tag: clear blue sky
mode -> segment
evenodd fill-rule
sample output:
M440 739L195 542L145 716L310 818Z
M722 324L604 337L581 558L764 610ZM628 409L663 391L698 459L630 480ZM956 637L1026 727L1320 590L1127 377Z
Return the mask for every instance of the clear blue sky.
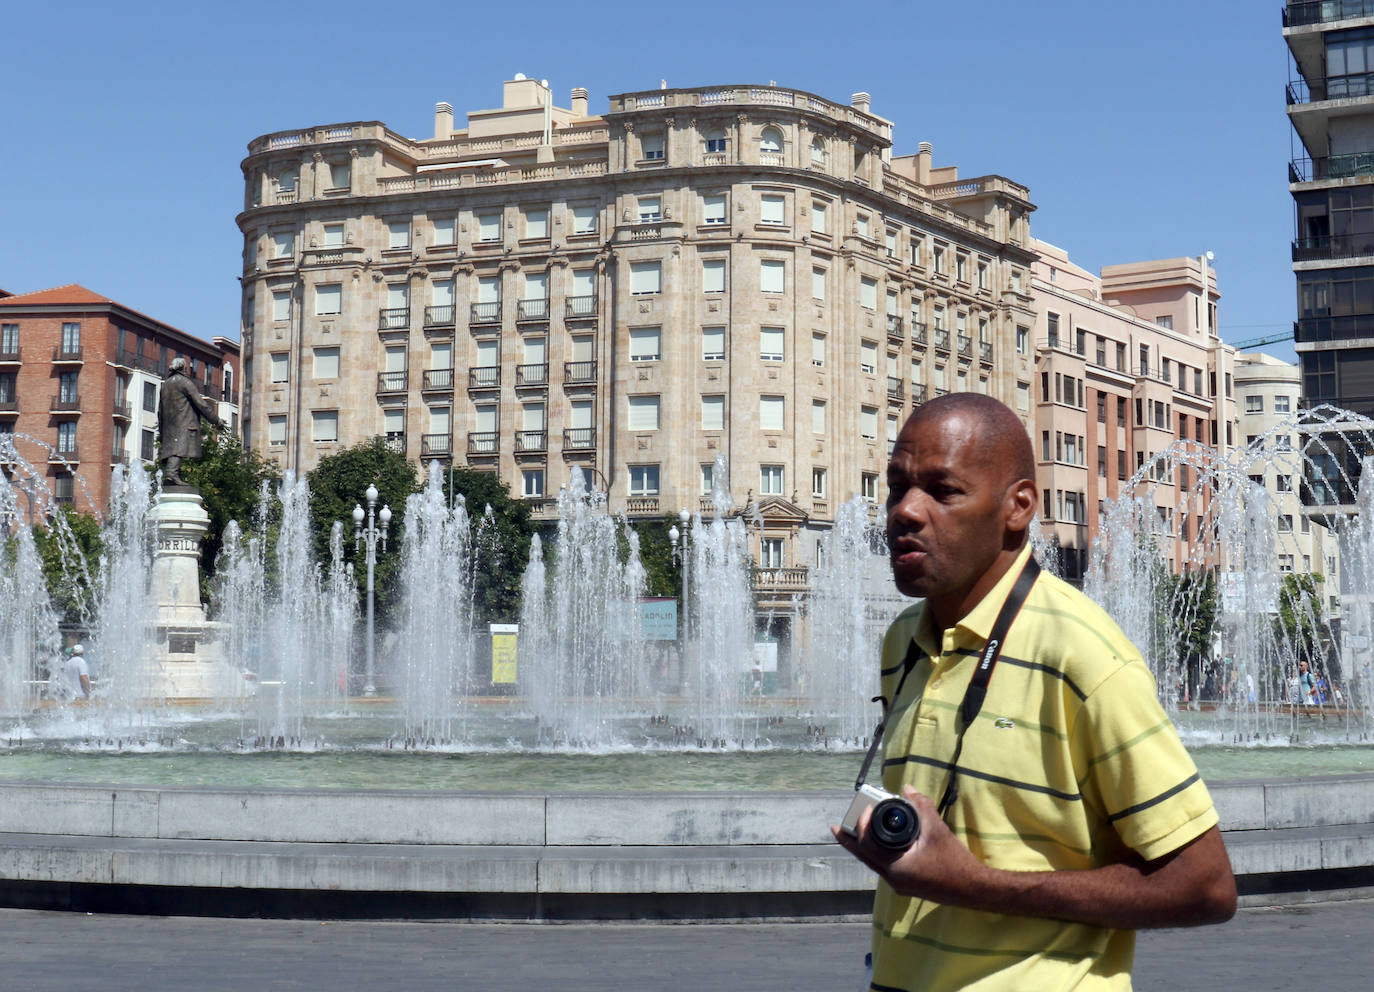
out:
M957 164L963 176L997 172L1031 187L1034 235L1064 247L1084 267L1213 251L1221 286L1223 337L1233 341L1291 327L1295 306L1288 245L1293 235L1286 171L1290 142L1281 88L1288 76L1278 0L1156 0L1150 3L1020 2L718 3L378 3L65 3L14 5L5 15L4 153L0 159L0 287L22 293L72 281L203 337L238 334L240 238L234 219L244 197L239 163L251 138L272 131L335 122L377 119L411 138L431 135L434 103L448 100L457 113L500 105L500 83L518 72L550 81L561 106L574 86L589 88L593 113L606 110L608 94L649 88L774 81L843 102L859 89L872 93L874 112L894 121L898 155L931 140L937 165ZM1291 359L1291 345L1266 349Z

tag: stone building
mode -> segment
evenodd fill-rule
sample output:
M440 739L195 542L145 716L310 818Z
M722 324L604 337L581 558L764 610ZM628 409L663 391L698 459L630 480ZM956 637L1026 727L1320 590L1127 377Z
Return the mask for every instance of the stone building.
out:
M16 434L16 452L25 460L44 469L44 484L57 500L82 511L104 514L109 503L111 467L118 462L151 461L155 458L158 389L171 358L184 356L202 393L216 401L222 420L237 428L237 386L235 380L239 343L221 336L207 342L75 284L40 291L0 297L0 433ZM12 476L13 466L0 464L0 469Z
M658 517L706 505L716 455L725 456L735 506L759 505L754 535L761 605L784 606L805 587L817 537L852 496L880 502L889 443L913 405L946 390L981 390L1003 399L1029 419L1033 356L1015 345L1033 324L1028 190L1000 176L960 179L954 167L934 167L930 145L896 156L891 122L873 114L867 93L846 105L775 85L666 89L611 96L606 114L590 114L586 90L573 89L570 108L555 107L547 83L519 77L505 83L501 108L468 112L466 128L456 129L451 106L439 104L432 137L405 139L377 121L336 124L258 136L244 161L243 267L244 429L248 445L285 468L307 471L323 456L379 434L411 458L495 471L543 517L576 465L630 517Z
M1216 275L1205 256L1105 266L1099 277L1073 264L1064 250L1036 240L1032 306L1038 311L1034 343L1018 342L1019 350L1034 348L1036 365L1034 441L1042 492L1041 521L1048 538L1059 546L1065 577L1080 582L1108 500L1117 500L1126 492L1125 482L1148 464L1146 488L1152 493L1165 541L1164 554L1171 570L1210 564L1195 555L1199 516L1206 513L1207 494L1196 495L1197 477L1185 464L1170 472L1155 457L1177 440L1214 446L1222 457L1237 441L1233 375L1234 350L1218 337Z

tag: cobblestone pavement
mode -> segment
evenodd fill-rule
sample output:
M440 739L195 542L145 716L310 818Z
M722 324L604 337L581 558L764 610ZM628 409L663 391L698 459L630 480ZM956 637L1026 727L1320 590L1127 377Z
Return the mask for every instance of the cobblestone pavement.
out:
M9 992L200 990L206 992L317 989L329 992L376 989L404 992L554 988L564 992L601 992L605 990L749 990L759 992L859 989L868 926L858 923L694 925L520 925L378 922L320 922L114 916L0 910L0 987ZM1305 985L1331 992L1369 989L1374 962L1374 900L1279 909L1245 909L1227 927L1149 932L1139 938L1135 984L1138 992L1291 990Z

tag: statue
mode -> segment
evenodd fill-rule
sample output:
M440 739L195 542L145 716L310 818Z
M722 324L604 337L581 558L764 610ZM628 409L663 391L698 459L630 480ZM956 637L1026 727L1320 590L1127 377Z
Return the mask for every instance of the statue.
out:
M163 486L186 486L178 471L183 459L196 459L202 456L200 425L202 418L221 430L225 426L218 416L212 403L202 397L192 379L186 374L186 358L178 357L172 360L160 391L158 417L160 441L159 459L163 464Z

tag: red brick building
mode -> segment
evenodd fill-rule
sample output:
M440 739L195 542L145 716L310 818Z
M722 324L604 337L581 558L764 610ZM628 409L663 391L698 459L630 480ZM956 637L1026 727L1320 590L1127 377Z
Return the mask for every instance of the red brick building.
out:
M220 337L208 342L137 312L81 286L72 284L27 294L0 295L0 434L13 433L18 454L38 469L44 484L59 501L73 503L80 511L104 514L108 505L111 467L117 463L154 458L158 387L172 358L184 356L203 394L219 403L221 419L238 429L237 390L238 342ZM13 477L15 465L0 463L0 470Z

